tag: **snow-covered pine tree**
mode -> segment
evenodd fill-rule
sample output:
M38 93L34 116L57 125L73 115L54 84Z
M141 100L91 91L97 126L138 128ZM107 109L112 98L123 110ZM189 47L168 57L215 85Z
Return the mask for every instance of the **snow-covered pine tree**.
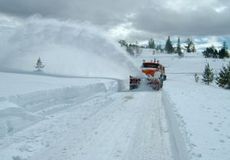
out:
M221 59L225 58L229 58L229 54L228 49L226 42L225 43L224 41L223 46L219 52L219 58L223 58Z
M39 57L36 63L35 68L38 70L36 71L40 71L45 67L42 62L40 58L41 57Z
M173 53L174 51L174 49L172 43L170 39L170 37L169 35L165 45L165 51L168 53Z
M203 79L202 79L204 83L208 85L213 81L214 77L213 69L210 68L209 64L206 64L205 69L202 76L203 76Z
M212 46L207 48L206 49L206 50L202 52L205 58L209 58L210 57L214 58L218 58L218 52L216 48L214 47L216 46Z
M177 46L176 51L178 53L179 57L183 57L183 53L181 49L180 40L180 38L178 38Z
M156 48L155 43L156 42L152 39L150 39L148 43L148 47L154 49Z
M188 53L195 52L196 52L195 45L191 39L189 37L186 42L187 44L187 46L185 46L187 50Z
M216 79L216 82L218 86L225 88L230 89L230 64L229 62L228 66L225 67L224 65L223 67L219 73Z

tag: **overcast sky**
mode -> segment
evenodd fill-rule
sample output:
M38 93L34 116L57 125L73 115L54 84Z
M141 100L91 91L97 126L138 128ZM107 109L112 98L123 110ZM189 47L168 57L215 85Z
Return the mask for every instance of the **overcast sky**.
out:
M205 35L230 35L230 0L0 0L0 12L11 16L26 17L36 14L40 14L44 17L50 17L60 19L71 19L81 21L88 21L107 30L112 34L119 37L139 38L148 37L149 34L166 36L167 35L186 36Z

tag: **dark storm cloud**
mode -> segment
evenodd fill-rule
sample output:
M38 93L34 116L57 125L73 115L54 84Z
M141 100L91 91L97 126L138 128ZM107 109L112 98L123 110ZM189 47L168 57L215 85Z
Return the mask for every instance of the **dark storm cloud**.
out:
M119 24L123 24L128 23L132 24L130 30L137 31L139 37L141 33L148 33L172 35L223 35L230 34L230 4L229 0L163 0L117 0L115 1L109 0L34 0L0 0L0 12L21 17L26 17L35 14L40 14L45 17L51 17L63 19L70 19L86 21L109 28L113 28L119 26Z

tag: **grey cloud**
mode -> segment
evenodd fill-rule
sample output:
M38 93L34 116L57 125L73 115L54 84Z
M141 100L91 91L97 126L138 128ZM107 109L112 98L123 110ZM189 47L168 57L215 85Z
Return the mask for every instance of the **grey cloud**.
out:
M71 19L83 21L88 21L94 24L102 26L108 29L112 28L116 25L124 23L131 22L134 30L140 31L137 36L140 37L140 33L146 34L151 33L155 34L176 35L223 35L230 34L230 12L229 10L230 4L229 0L185 0L187 1L181 0L126 0L70 0L66 1L64 0L0 0L0 12L7 14L15 15L21 17L26 17L35 14L40 14L45 17L51 17L63 19ZM220 7L224 6L228 8L219 13L215 12L215 7ZM134 14L136 16L125 17L130 14ZM135 38L135 35L131 36Z
M35 14L40 14L43 16L58 18L71 19L84 20L89 21L96 24L108 24L121 23L124 19L125 15L131 12L136 8L140 6L140 2L136 2L131 0L115 0L117 1L109 0L67 0L69 1L61 0L5 0L0 0L0 12L20 16L29 16Z
M230 34L230 11L226 10L218 14L213 8L204 7L202 8L188 11L184 10L178 12L164 8L158 9L160 8L150 8L141 10L133 20L133 26L137 29L155 33L162 33L166 35L223 35Z

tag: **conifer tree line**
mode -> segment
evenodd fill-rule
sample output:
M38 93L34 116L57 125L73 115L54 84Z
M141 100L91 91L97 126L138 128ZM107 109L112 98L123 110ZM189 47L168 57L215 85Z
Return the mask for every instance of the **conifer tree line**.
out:
M202 75L203 78L202 79L203 82L208 85L214 81L215 80L217 85L220 87L228 89L230 89L230 62L227 66L223 66L219 73L218 74L216 78L214 78L214 75L213 70L210 66L209 64L206 64L204 71Z
M172 53L176 53L180 56L183 56L183 50L184 50L189 53L194 52L196 52L195 45L191 39L189 37L185 42L186 45L182 47L181 45L181 41L179 37L178 38L177 42L176 47L174 47L173 42L171 40L170 36L168 36L167 40L166 40L164 49L162 50L165 51L165 52L170 54ZM150 39L148 43L148 46L146 47L154 49L159 50L159 45L156 45L154 40L152 39ZM162 48L160 44L161 50Z
M174 53L178 53L179 56L183 56L183 50L184 50L189 53L194 52L196 51L195 46L195 45L191 39L189 38L185 41L186 45L182 47L180 38L179 37L177 43L175 47L173 45L173 41L172 43L171 39L169 35L165 43L165 46L161 46L163 45L161 44L156 43L154 39L152 38L148 40L148 42L147 46L138 46L137 43L135 44L128 43L124 40L120 40L118 41L122 47L126 47L127 51L132 54L133 53L131 53L133 49L138 47L141 48L148 48L155 49L157 51L169 53L169 54Z
M181 42L181 40L178 36L177 43L178 44L173 44L169 35L165 43L165 44L164 48L161 44L156 43L156 42L153 38L149 39L147 46L139 46L137 42L133 44L131 42L130 44L128 43L124 40L120 40L119 42L121 46L125 46L128 53L130 53L130 55L135 55L135 53L140 53L141 51L140 47L141 48L150 48L160 52L165 52L169 54L176 53L181 57L183 57L185 52L189 53L193 53L196 52L196 48L194 43L192 39L190 38L183 42L184 45L182 47ZM221 59L230 57L230 52L229 54L227 43L223 41L223 45L220 50L218 50L213 46L207 48L202 52L205 58L221 58Z
M219 51L214 47L216 46L212 46L205 49L207 50L203 51L203 53L204 57L207 58L218 58L222 59L224 58L228 58L230 57L227 44L226 42L223 42L223 44L220 50Z

